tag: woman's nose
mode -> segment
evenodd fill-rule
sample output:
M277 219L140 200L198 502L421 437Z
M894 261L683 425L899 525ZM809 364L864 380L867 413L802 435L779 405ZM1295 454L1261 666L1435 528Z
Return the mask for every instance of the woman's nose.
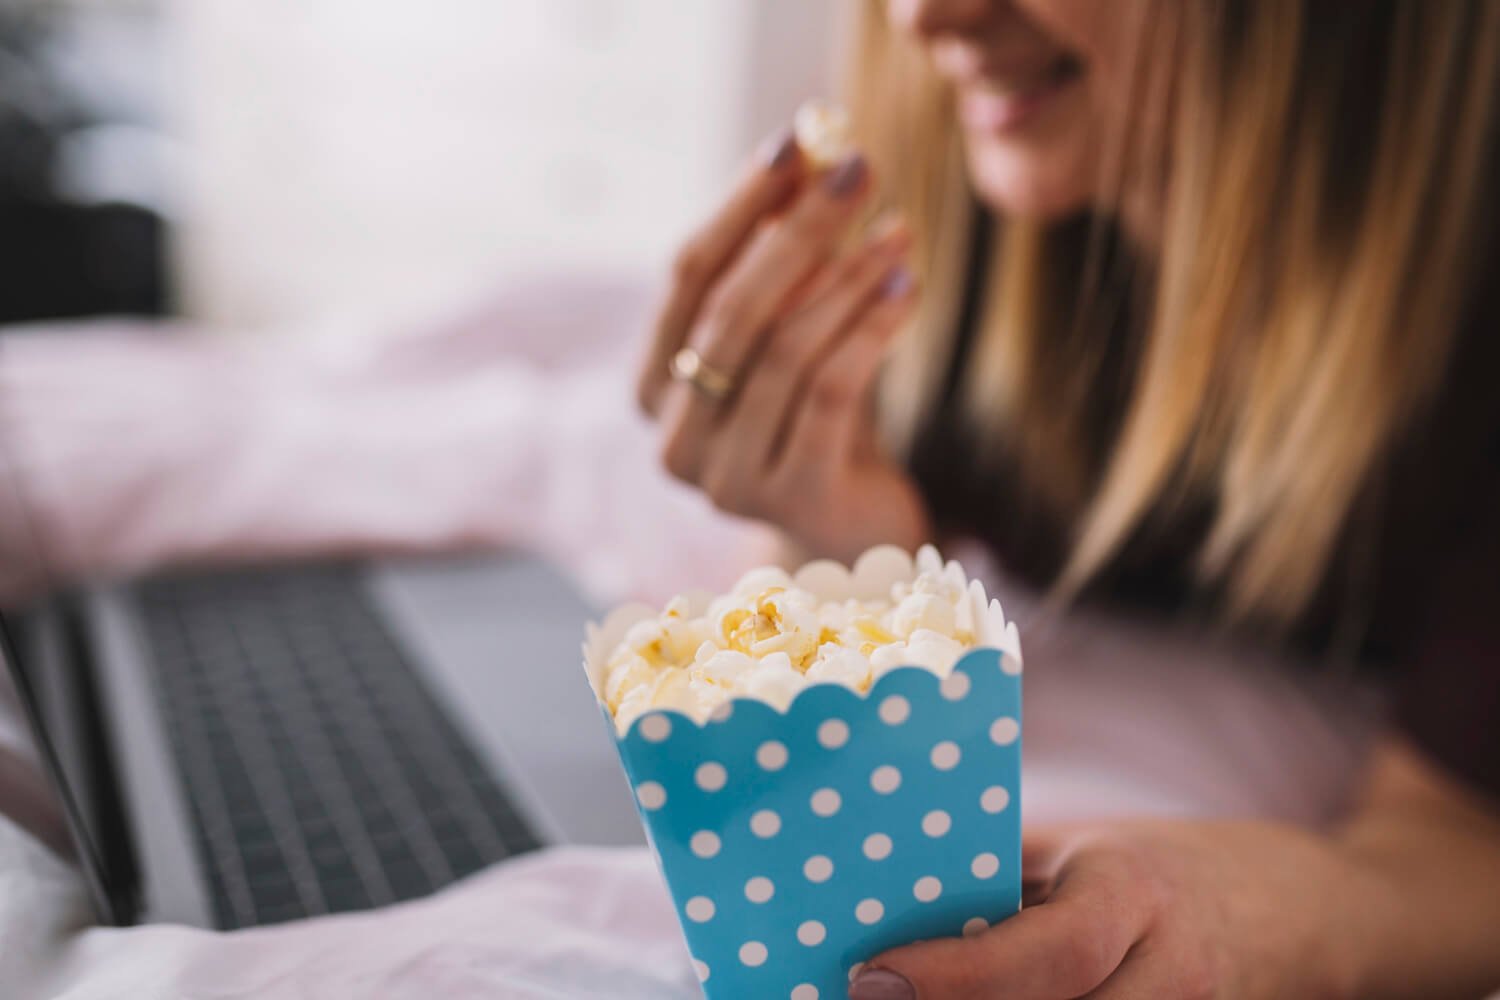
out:
M895 26L919 37L927 38L971 29L991 12L992 8L1009 0L888 0L889 18Z

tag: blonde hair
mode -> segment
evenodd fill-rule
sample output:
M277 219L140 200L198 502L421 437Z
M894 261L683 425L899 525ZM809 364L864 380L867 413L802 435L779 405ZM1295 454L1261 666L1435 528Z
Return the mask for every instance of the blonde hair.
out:
M1397 0L1376 11L1309 0L1206 0L1159 10L1159 1L1136 5L1133 105L1164 124L1156 150L1121 138L1100 158L1099 201L1107 206L1154 182L1163 207L1159 250L1137 268L1139 315L1120 321L1117 302L1099 304L1098 259L1065 240L1061 227L994 220L994 253L963 389L966 410L988 448L1013 456L1031 490L1076 530L1058 591L1071 596L1109 564L1146 518L1194 499L1214 511L1196 566L1201 580L1222 585L1228 615L1291 622L1314 598L1361 491L1443 379L1473 281L1482 187L1490 177L1500 84L1500 3ZM887 371L883 411L896 446L909 446L915 421L940 393L966 288L972 230L983 218L968 184L950 96L914 41L890 29L879 4L863 2L850 55L848 103L889 202L913 220L925 302ZM1108 448L1091 452L1083 422L1088 394L1101 390L1100 340L1123 335L1133 338L1123 419Z

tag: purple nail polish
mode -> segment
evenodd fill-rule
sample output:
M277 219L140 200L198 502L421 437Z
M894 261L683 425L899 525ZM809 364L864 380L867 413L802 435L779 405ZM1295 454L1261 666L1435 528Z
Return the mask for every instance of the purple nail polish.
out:
M825 190L836 197L845 197L859 188L868 173L868 166L863 156L856 153L845 158L824 177Z
M855 979L851 985L849 994L850 1000L916 1000L915 990L908 980L896 973L882 969L862 971Z
M768 169L778 170L791 164L797 157L799 149L795 135L789 127L766 142L763 148L762 159Z
M880 291L883 298L894 299L901 298L908 294L914 286L914 278L908 267L903 264L897 264L885 277L882 282Z

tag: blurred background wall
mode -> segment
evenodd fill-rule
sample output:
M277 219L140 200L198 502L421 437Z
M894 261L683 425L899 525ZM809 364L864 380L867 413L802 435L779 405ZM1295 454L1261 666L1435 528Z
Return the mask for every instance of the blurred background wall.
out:
M127 212L130 222L93 238L92 264L128 290L103 303L80 299L74 312L175 310L225 328L243 329L346 314L415 314L475 295L500 281L563 269L652 276L681 237L719 199L740 163L804 98L829 92L838 7L834 0L0 0L0 90L7 175L31 174L26 184L7 183L3 197L74 213ZM24 255L30 242L10 234L7 253Z

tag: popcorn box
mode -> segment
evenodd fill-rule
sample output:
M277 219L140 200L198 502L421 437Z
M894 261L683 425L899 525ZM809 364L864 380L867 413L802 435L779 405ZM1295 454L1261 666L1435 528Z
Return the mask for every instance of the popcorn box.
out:
M794 1000L843 997L859 965L888 948L918 940L975 933L1018 911L1020 899L1021 658L1016 630L976 580L967 590L968 611L978 645L964 654L946 678L922 667L900 667L881 675L866 694L832 683L810 685L782 712L756 699L734 698L701 723L677 711L653 709L636 719L616 744L651 845L674 900L696 971L708 998L789 997ZM827 560L806 565L793 576L795 584L827 600L872 599L916 574L919 564L899 548L883 547L866 552L851 571ZM596 694L603 691L602 663L631 625L657 612L643 604L619 608L589 632L584 661ZM691 596L695 613L709 602L702 594ZM617 729L601 697L601 709L613 735Z

